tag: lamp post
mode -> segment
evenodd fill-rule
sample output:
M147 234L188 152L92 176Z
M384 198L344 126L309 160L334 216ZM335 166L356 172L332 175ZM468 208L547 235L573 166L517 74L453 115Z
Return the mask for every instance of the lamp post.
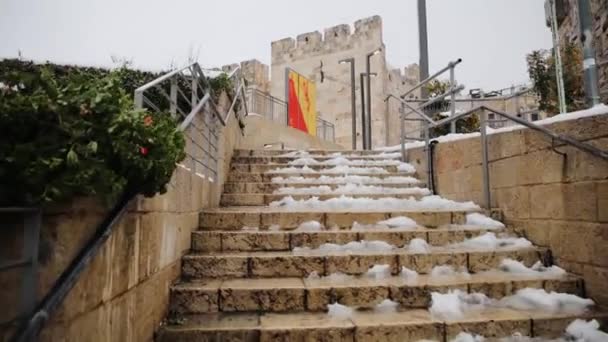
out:
M372 150L372 129L371 120L372 116L371 107L371 77L368 77L367 80L367 119L368 117L366 133L367 131L367 149ZM372 56L379 54L382 50L381 47L367 54L366 63L366 74L371 76L371 64L370 60Z
M356 101L355 78L355 62L354 58L348 58L339 61L339 64L343 64L350 63L351 83L351 103L352 125L352 149L356 151L356 139L357 141L356 132Z
M362 143L362 147L364 150L371 149L371 139L368 139L369 130L368 132L368 125L370 118L369 113L367 116L366 113L365 86L365 82L364 80L368 75L373 77L377 76L377 73L360 73L361 99L361 109ZM369 94L369 87L368 89L368 96Z
M593 38L592 33L593 27L592 22L591 9L589 0L579 0L578 5L580 33L581 40L583 47L583 59L585 93L587 98L587 102L590 108L601 103L598 89L598 81L597 66L595 58L595 52L593 46Z

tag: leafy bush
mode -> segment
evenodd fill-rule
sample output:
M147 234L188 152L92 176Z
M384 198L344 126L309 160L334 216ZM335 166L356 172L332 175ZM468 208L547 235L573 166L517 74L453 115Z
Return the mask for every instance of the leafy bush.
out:
M559 113L559 105L556 76L556 68L555 61L552 50L537 50L527 55L528 73L534 85L534 91L539 97L539 109L552 114ZM573 43L567 42L562 46L561 51L563 76L566 105L568 112L574 111L586 108L585 99L582 62L582 53L579 47Z
M476 114L472 114L456 121L456 133L469 133L479 131L479 116ZM426 111L436 122L445 118L440 112L450 111L450 98L447 97L443 100L437 102L430 106L426 107ZM444 94L450 89L450 85L448 81L437 80L433 80L426 86L429 94L430 98ZM430 129L430 138L433 138L445 135L450 133L450 123L442 126L436 127Z
M18 67L10 67L10 61L3 61L0 65L0 205L39 205L51 202L61 202L77 196L98 195L110 200L123 191L151 196L158 192L163 193L177 163L185 157L183 150L185 143L183 134L177 130L177 124L168 114L150 113L144 110L134 110L132 96L134 88L153 75L140 73L137 79L130 77L137 74L123 69L110 72L99 69L87 68L39 66L22 62Z

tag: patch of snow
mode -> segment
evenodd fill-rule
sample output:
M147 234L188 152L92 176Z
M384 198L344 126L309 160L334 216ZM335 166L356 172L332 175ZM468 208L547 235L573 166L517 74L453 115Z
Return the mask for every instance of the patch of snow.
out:
M318 161L313 158L309 157L302 157L304 158L299 158L288 162L289 165L301 166L310 165L318 165L319 163Z
M297 247L293 249L294 253L320 254L337 253L352 253L385 252L394 250L396 247L384 241L372 240L374 241L367 241L363 240L361 241L352 241L346 244L342 245L331 243L326 243L321 245L317 248L312 249L307 247Z
M472 211L481 209L477 205L472 202L457 202L436 196L427 196L417 200L412 198L406 199L399 199L390 197L374 199L366 198L356 198L344 196L329 199L322 201L317 197L313 197L309 199L295 200L290 195L278 201L271 202L269 206L275 208L282 208L291 211L300 211L321 210L325 211L346 210L377 211L384 211L388 210L401 211L417 211L421 210L436 211Z
M399 305L398 303L393 301L389 299L385 299L374 307L374 311L378 313L391 313L396 312Z
M411 164L401 162L397 167L397 170L401 172L411 173L415 173L416 170L415 169Z
M334 189L327 185L304 187L282 187L275 190L274 194L307 195L354 195L377 194L396 194L418 196L426 196L431 194L430 190L426 188L415 187L403 188L386 187L371 185L364 185L352 183L343 184L338 186Z
M526 288L517 291L514 295L502 298L499 302L499 305L505 307L513 309L526 311L531 310L537 310L549 313L561 314L565 313L578 315L586 312L595 303L590 299L582 298L572 294L552 292L547 292L543 289Z
M272 178L272 183L285 184L347 184L351 183L358 184L417 184L421 182L417 179L410 176L394 176L381 178L370 176L351 175L341 176L329 176L323 175L317 178L308 178L300 176L283 178L285 177L276 177Z
M307 166L302 166L304 167L295 167L277 168L269 171L266 173L287 174L307 174L318 173L317 171L312 169Z
M406 249L409 253L424 254L428 253L432 250L431 249L430 245L425 240L418 238L413 238L409 243Z
M453 266L449 265L439 265L434 267L431 271L430 276L432 278L438 279L445 278L454 278L458 277L465 278L469 278L471 277L467 270L463 269L460 271L455 270Z
M461 332L453 339L449 341L452 342L484 342L485 338L483 336L477 335L473 335L465 332Z
M375 265L370 268L366 273L365 275L368 277L378 280L385 279L391 277L391 272L390 265L382 264L384 265Z
M508 237L497 237L492 231L473 238L467 239L461 242L449 244L445 248L462 249L470 249L493 250L500 248L527 248L532 247L532 243L528 240L524 238Z
M383 221L379 221L378 224L383 225L385 225L391 228L399 227L400 228L406 228L413 229L417 228L418 224L413 220L407 217L403 216L399 216L397 217L391 218Z
M560 277L566 275L566 271L563 269L555 265L548 267L543 266L540 260L531 267L527 267L522 263L518 261L511 259L507 258L502 260L499 267L500 271L514 274L525 275L532 275L536 276L541 275L553 277Z
M400 276L408 283L414 282L416 281L418 277L418 273L414 270L412 270L404 266L403 265L401 269Z
M492 304L492 300L488 298L485 294L477 293L467 293L460 290L451 290L446 293L431 292L431 305L429 310L432 315L437 318L442 319L454 320L463 318L467 313L474 311L480 311Z
M321 231L323 227L323 226L320 222L316 221L312 220L314 221L308 221L301 223L295 231L302 232L312 232Z
M577 319L568 325L566 329L567 334L577 339L581 339L585 342L604 342L608 341L608 334L599 330L600 325L596 320L592 320L588 322L583 320Z
M243 226L242 229L244 231L258 231L259 229L259 227L253 227L247 226Z
M468 213L466 216L466 225L476 226L480 226L489 229L501 229L505 227L503 223L495 220L482 214L478 213Z
M338 303L333 303L335 304L329 304L328 307L328 315L333 318L335 319L342 320L346 320L351 318L354 312L354 309L344 305L342 305Z
M323 170L323 173L330 174L346 174L344 175L351 174L386 174L390 173L385 169L380 167L358 167L339 165L332 168Z
M280 225L276 224L274 224L268 227L270 228L267 228L271 231L279 231L281 229Z

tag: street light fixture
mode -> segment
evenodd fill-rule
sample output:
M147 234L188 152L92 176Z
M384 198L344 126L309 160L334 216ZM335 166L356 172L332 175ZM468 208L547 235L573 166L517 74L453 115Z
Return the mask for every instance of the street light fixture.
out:
M362 129L362 147L364 150L369 149L367 135L368 135L367 126L366 112L365 107L365 85L364 78L369 75L373 77L377 76L377 73L360 73L360 80L361 102L361 123ZM368 90L369 93L369 87Z
M371 79L369 76L367 79L367 116L368 120L367 122L367 126L365 130L367 134L367 149L372 150L372 129L371 120L372 116L371 107ZM366 73L371 76L371 64L370 60L372 56L379 54L382 50L382 46L367 54L366 63Z
M339 61L339 64L343 64L350 63L351 83L351 103L352 125L352 150L356 150L356 103L355 77L355 62L354 58L348 58Z

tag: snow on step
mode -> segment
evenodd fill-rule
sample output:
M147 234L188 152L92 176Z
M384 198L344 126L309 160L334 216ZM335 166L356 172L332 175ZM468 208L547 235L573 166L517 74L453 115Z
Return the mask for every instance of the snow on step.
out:
M326 176L324 175L317 178L293 177L276 177L272 178L272 183L287 184L349 184L373 184L375 185L399 183L404 184L417 184L421 183L419 180L410 176L393 176L382 178L367 176L356 175L338 176Z
M426 188L415 187L405 188L398 188L369 185L363 185L352 183L348 183L333 188L327 185L304 187L297 188L288 186L279 188L272 193L277 194L288 194L292 195L315 194L349 195L380 194L392 194L413 195L426 196L431 194L430 190Z

